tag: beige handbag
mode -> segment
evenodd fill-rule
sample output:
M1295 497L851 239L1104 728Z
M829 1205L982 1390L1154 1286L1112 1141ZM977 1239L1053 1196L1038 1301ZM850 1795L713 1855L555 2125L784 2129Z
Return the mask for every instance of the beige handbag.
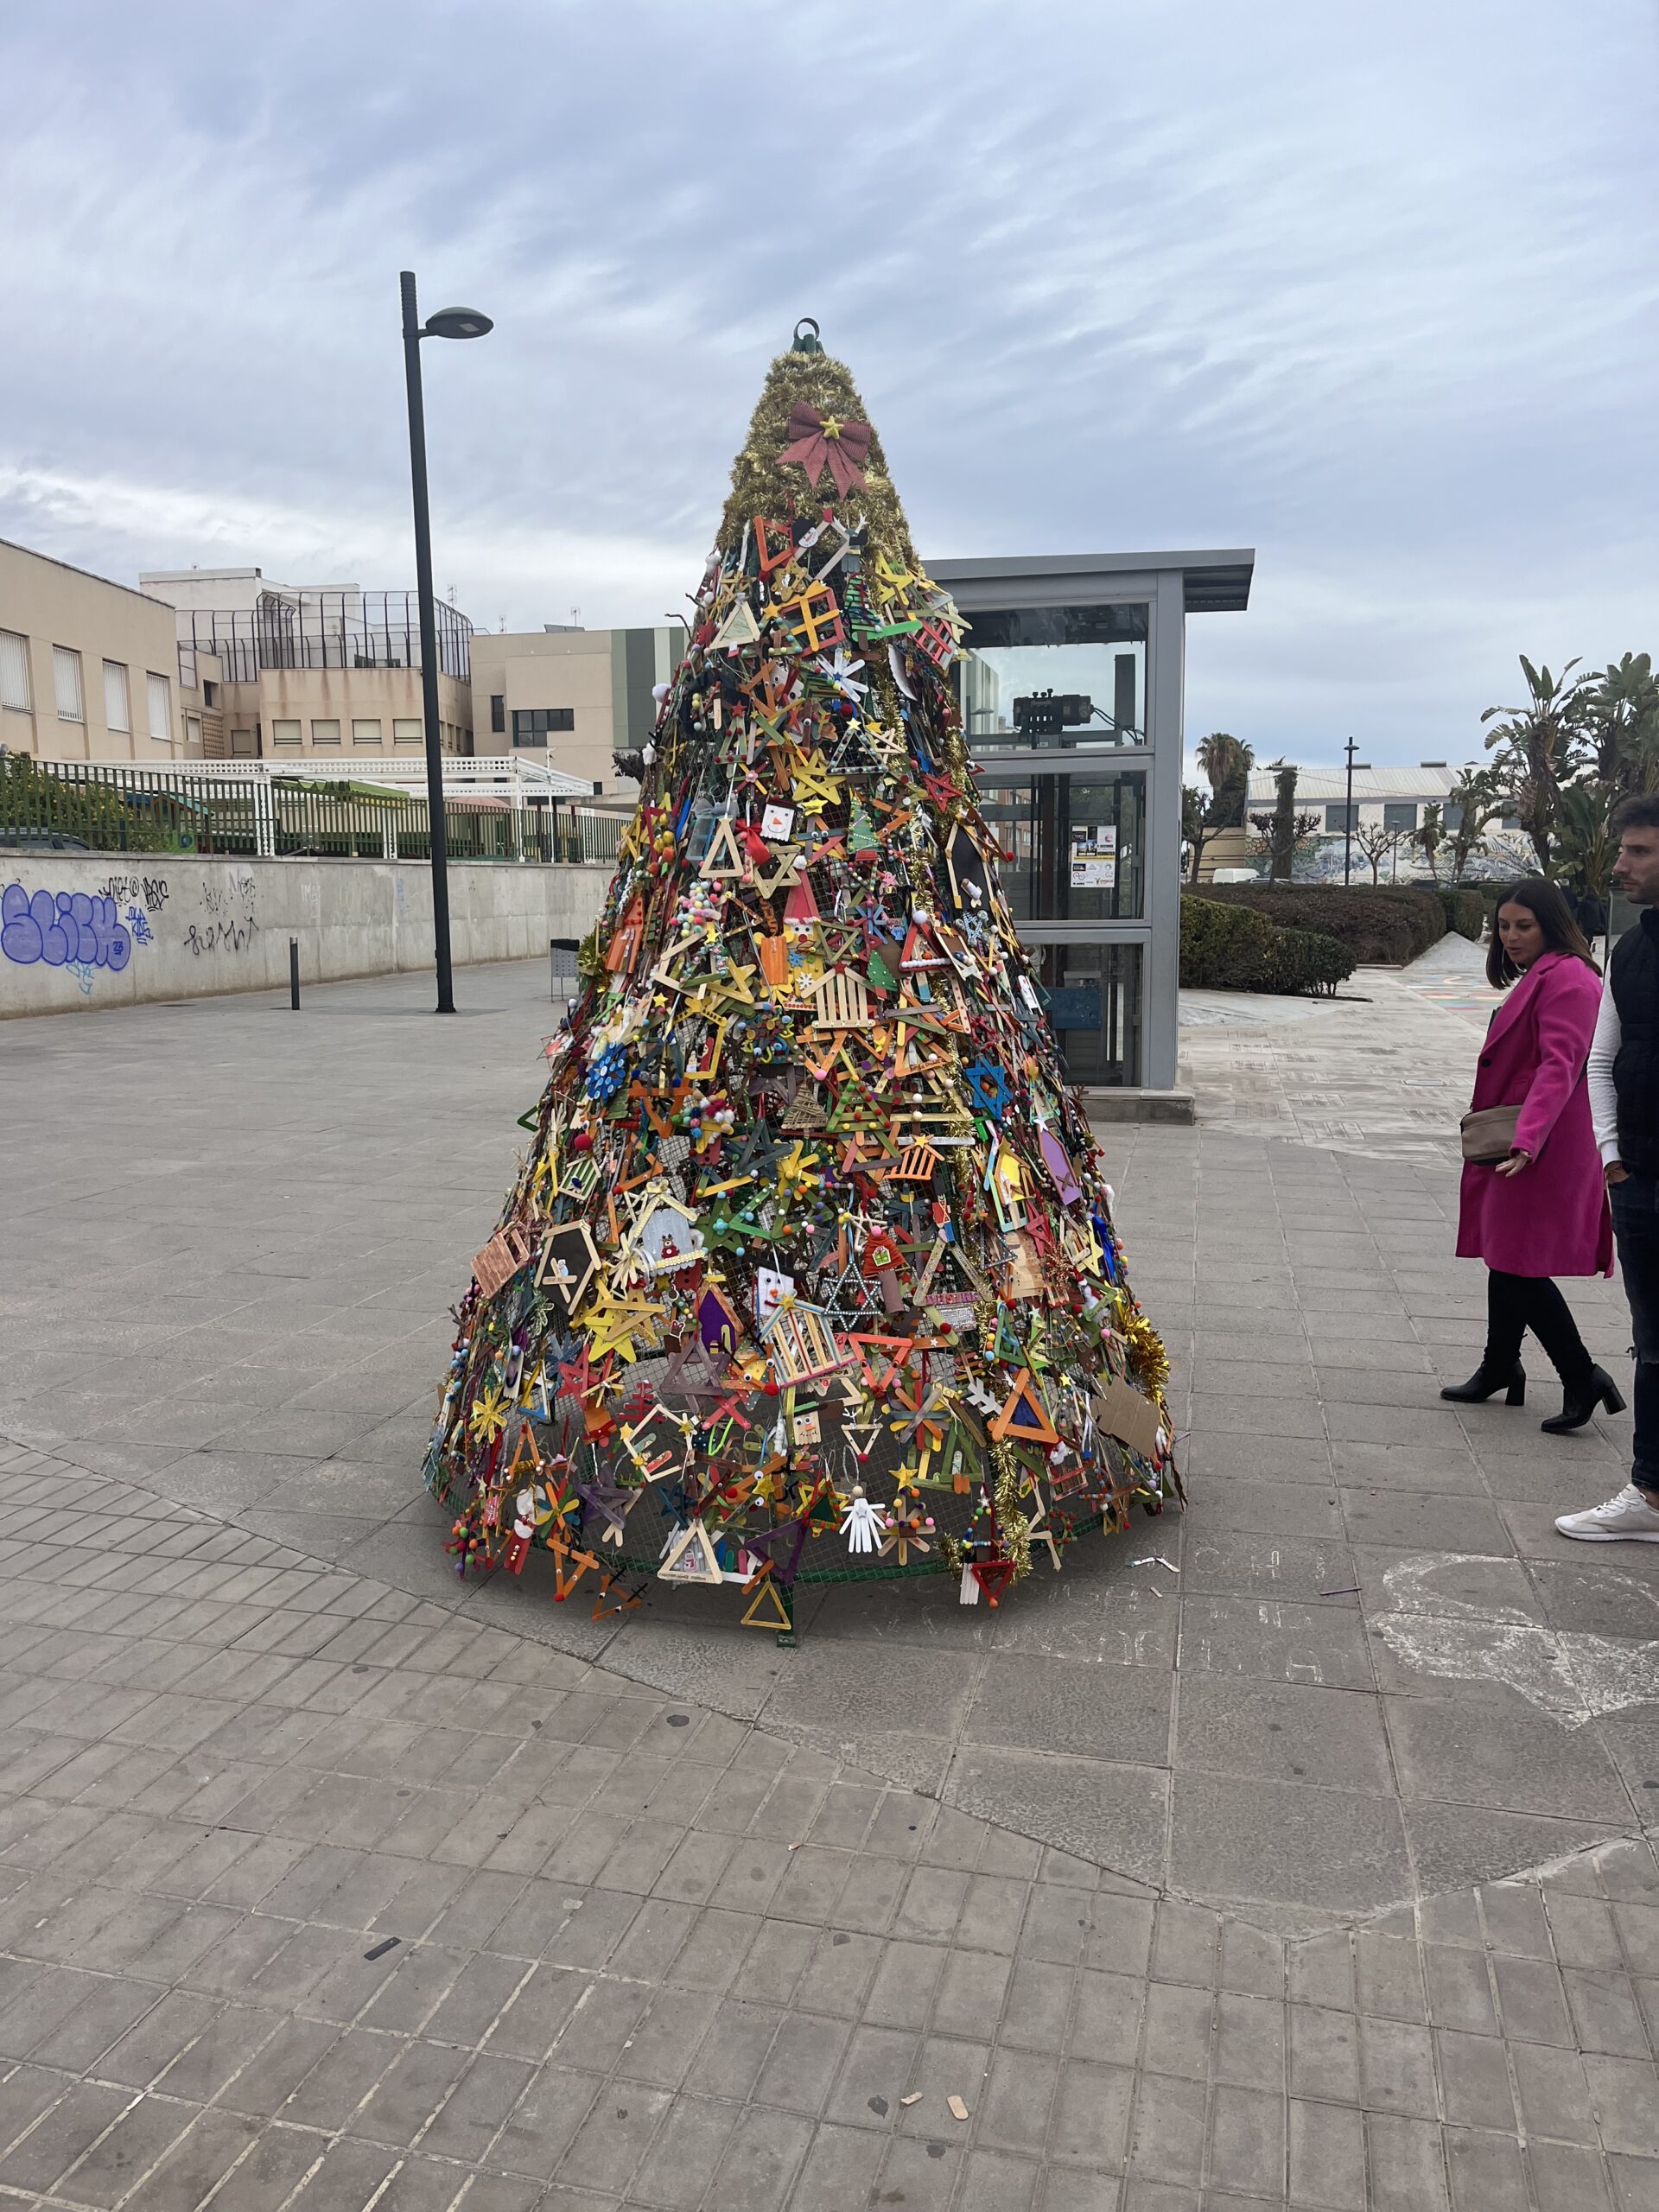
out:
M1515 1139L1522 1108L1516 1103L1471 1111L1462 1117L1460 1124L1462 1157L1464 1160L1492 1165L1505 1160L1515 1148Z

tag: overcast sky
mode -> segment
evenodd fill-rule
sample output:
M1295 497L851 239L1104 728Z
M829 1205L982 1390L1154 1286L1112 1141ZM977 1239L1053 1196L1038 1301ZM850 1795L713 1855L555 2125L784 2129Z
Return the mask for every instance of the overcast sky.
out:
M827 7L812 1L289 0L284 6L56 0L0 16L0 78L12 91L0 158L0 534L128 582L142 569L257 563L282 582L411 583L397 276L414 265L426 308L461 300L496 317L487 340L426 347L437 581L480 626L656 622L695 582L765 365L809 312L859 379L925 555L1255 546L1251 611L1196 618L1190 632L1187 734L1228 727L1268 757L1333 760L1350 731L1376 762L1472 757L1482 707L1515 696L1516 659L1659 650L1659 41L1653 0L1401 0L1388 8L1205 0L955 0Z

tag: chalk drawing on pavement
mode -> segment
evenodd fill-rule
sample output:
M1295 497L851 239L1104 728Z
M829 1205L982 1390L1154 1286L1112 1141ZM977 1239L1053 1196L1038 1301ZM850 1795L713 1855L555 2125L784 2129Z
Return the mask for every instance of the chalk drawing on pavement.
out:
M1434 1588L1431 1578L1440 1570L1468 1566L1491 1567L1493 1560L1474 1555L1449 1554L1408 1560L1386 1569L1383 1583L1392 1608L1371 1623L1400 1663L1444 1679L1497 1681L1513 1689L1567 1730L1634 1705L1659 1701L1659 1641L1626 1641L1543 1626L1520 1608L1500 1604L1478 1605Z

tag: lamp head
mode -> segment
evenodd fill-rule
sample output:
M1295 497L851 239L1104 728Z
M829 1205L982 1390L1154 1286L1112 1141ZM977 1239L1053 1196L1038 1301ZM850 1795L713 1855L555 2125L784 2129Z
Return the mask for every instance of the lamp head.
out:
M493 328L493 320L480 311L466 307L448 307L435 312L426 321L420 335L460 340L482 337Z

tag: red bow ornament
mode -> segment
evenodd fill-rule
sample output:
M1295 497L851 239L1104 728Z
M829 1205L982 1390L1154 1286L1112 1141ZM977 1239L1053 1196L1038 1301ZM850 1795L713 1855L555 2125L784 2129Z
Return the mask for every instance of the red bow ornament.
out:
M861 464L867 460L874 432L868 423L825 415L806 400L797 401L788 424L789 441L778 456L780 462L798 461L805 470L810 485L817 486L827 465L841 498L865 482Z

